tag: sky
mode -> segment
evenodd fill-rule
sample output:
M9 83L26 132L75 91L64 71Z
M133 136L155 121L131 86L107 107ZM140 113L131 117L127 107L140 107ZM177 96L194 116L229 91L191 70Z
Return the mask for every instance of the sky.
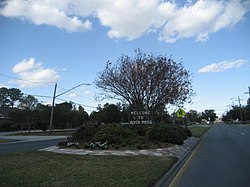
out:
M193 87L195 95L192 99L192 103L186 103L183 108L187 111L191 109L199 112L209 109L214 109L219 117L234 105L238 105L238 96L242 105L246 105L249 94L245 94L250 86L250 0L202 0L198 1L193 0L97 0L7 0L0 3L0 87L15 88L21 89L22 93L34 95L39 101L45 104L51 104L55 83L57 83L57 95L83 83L92 85L83 85L58 97L55 102L71 101L82 105L89 114L100 104L108 103L116 103L117 101L105 100L101 101L96 99L100 92L93 83L97 78L97 74L104 69L107 61L115 63L122 54L133 56L134 50L140 48L144 53L166 54L170 56L177 62L182 62L183 66L192 73Z

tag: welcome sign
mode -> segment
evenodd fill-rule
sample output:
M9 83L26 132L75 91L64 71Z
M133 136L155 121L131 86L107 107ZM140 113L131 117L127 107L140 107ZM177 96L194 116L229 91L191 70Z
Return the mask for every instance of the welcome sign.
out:
M129 124L135 125L138 124L153 124L151 117L151 112L146 110L142 110L138 111L130 111L130 117Z

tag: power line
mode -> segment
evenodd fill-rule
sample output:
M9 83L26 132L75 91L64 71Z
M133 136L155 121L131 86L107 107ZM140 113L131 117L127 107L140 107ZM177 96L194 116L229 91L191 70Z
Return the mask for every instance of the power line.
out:
M54 88L54 85L52 83L54 82L46 82L48 83L44 82L37 82L23 79L14 77L7 75L1 74L0 72L0 76L12 79L23 81L35 84L41 84L45 85L46 84L48 86L53 86ZM74 92L73 93L79 97L81 97L85 99L87 99L93 101L94 101L93 99L86 97L85 97ZM63 90L68 90L64 88L58 86L59 88ZM40 97L39 95L36 96ZM29 95L31 95L30 93ZM50 97L49 95L48 97Z
M91 101L96 101L92 99L81 95L75 92L71 92L69 93L73 93L77 96L82 98L87 99ZM59 88L65 91L68 90L59 86L56 86Z
M79 105L90 108L96 108L96 107L83 104L74 102L74 101L65 100L60 98L56 98L59 100L67 102L71 102L75 104Z
M0 73L0 76L12 79L19 80L35 84L41 84L45 85L45 83L40 82L36 82L23 79L14 77L13 76L5 75ZM67 102L73 102L75 104L90 108L96 108L96 107L83 104L74 102L74 101L67 100L59 98L56 99ZM52 99L54 97L50 96L42 95L35 94L31 94L23 93L23 95L30 95L35 97L48 98ZM88 98L75 93L78 96L93 101L93 99ZM51 84L53 82L47 82L46 86L55 86ZM65 92L58 94L57 96L63 95L66 91ZM60 87L62 90L67 90L67 89ZM66 92L68 92L72 91L70 90L69 90ZM86 84L89 85L91 84ZM76 88L75 86L74 88Z
M22 94L25 95L30 95L36 97L50 98L54 98L51 96L47 96L41 95L27 94Z
M69 100L61 99L62 98L57 98L58 100L66 102L71 102L75 104L90 108L96 108L96 107L83 104L79 103ZM50 96L39 95L31 94L22 94L25 95L30 95L36 97L48 98L52 99L54 97Z

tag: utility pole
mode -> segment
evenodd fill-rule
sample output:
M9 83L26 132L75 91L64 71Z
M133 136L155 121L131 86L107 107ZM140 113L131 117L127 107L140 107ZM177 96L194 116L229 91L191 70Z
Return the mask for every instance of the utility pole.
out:
M250 105L250 87L249 85L248 88L249 91L244 93L245 94L249 94L249 97L247 101L247 105Z
M49 130L49 134L51 134L51 130L53 121L54 107L54 106L56 95L57 83L55 83L54 94L53 95L52 106L51 110L50 123Z
M49 132L51 135L51 131L53 123L54 108L55 100L56 98L64 94L77 88L83 85L91 85L89 84L83 83L76 86L57 95L56 96L57 83L55 83L55 85L53 97L52 104L51 112L50 121Z
M249 91L244 93L245 94L249 94L249 98L250 100L250 86L248 86L248 89Z
M240 117L241 123L243 122L243 118L241 106L240 100L243 100L239 98L241 97L237 96L239 97L229 98L232 100L232 99L236 99L237 98L237 100L234 100L236 101L240 102L239 103ZM233 102L233 107L234 105L234 101Z
M240 112L241 123L243 123L243 119L241 105L240 100L241 100L239 96L238 95L238 99Z

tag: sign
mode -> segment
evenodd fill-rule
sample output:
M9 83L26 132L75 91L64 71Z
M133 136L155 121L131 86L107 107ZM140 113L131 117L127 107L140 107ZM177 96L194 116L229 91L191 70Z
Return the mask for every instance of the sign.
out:
M151 115L150 111L146 111L140 110L142 111L131 111L130 114L130 119L129 123L134 125L137 124L153 124L152 120L151 119Z
M186 112L182 109L180 107L176 113L177 117L180 118L186 115Z

